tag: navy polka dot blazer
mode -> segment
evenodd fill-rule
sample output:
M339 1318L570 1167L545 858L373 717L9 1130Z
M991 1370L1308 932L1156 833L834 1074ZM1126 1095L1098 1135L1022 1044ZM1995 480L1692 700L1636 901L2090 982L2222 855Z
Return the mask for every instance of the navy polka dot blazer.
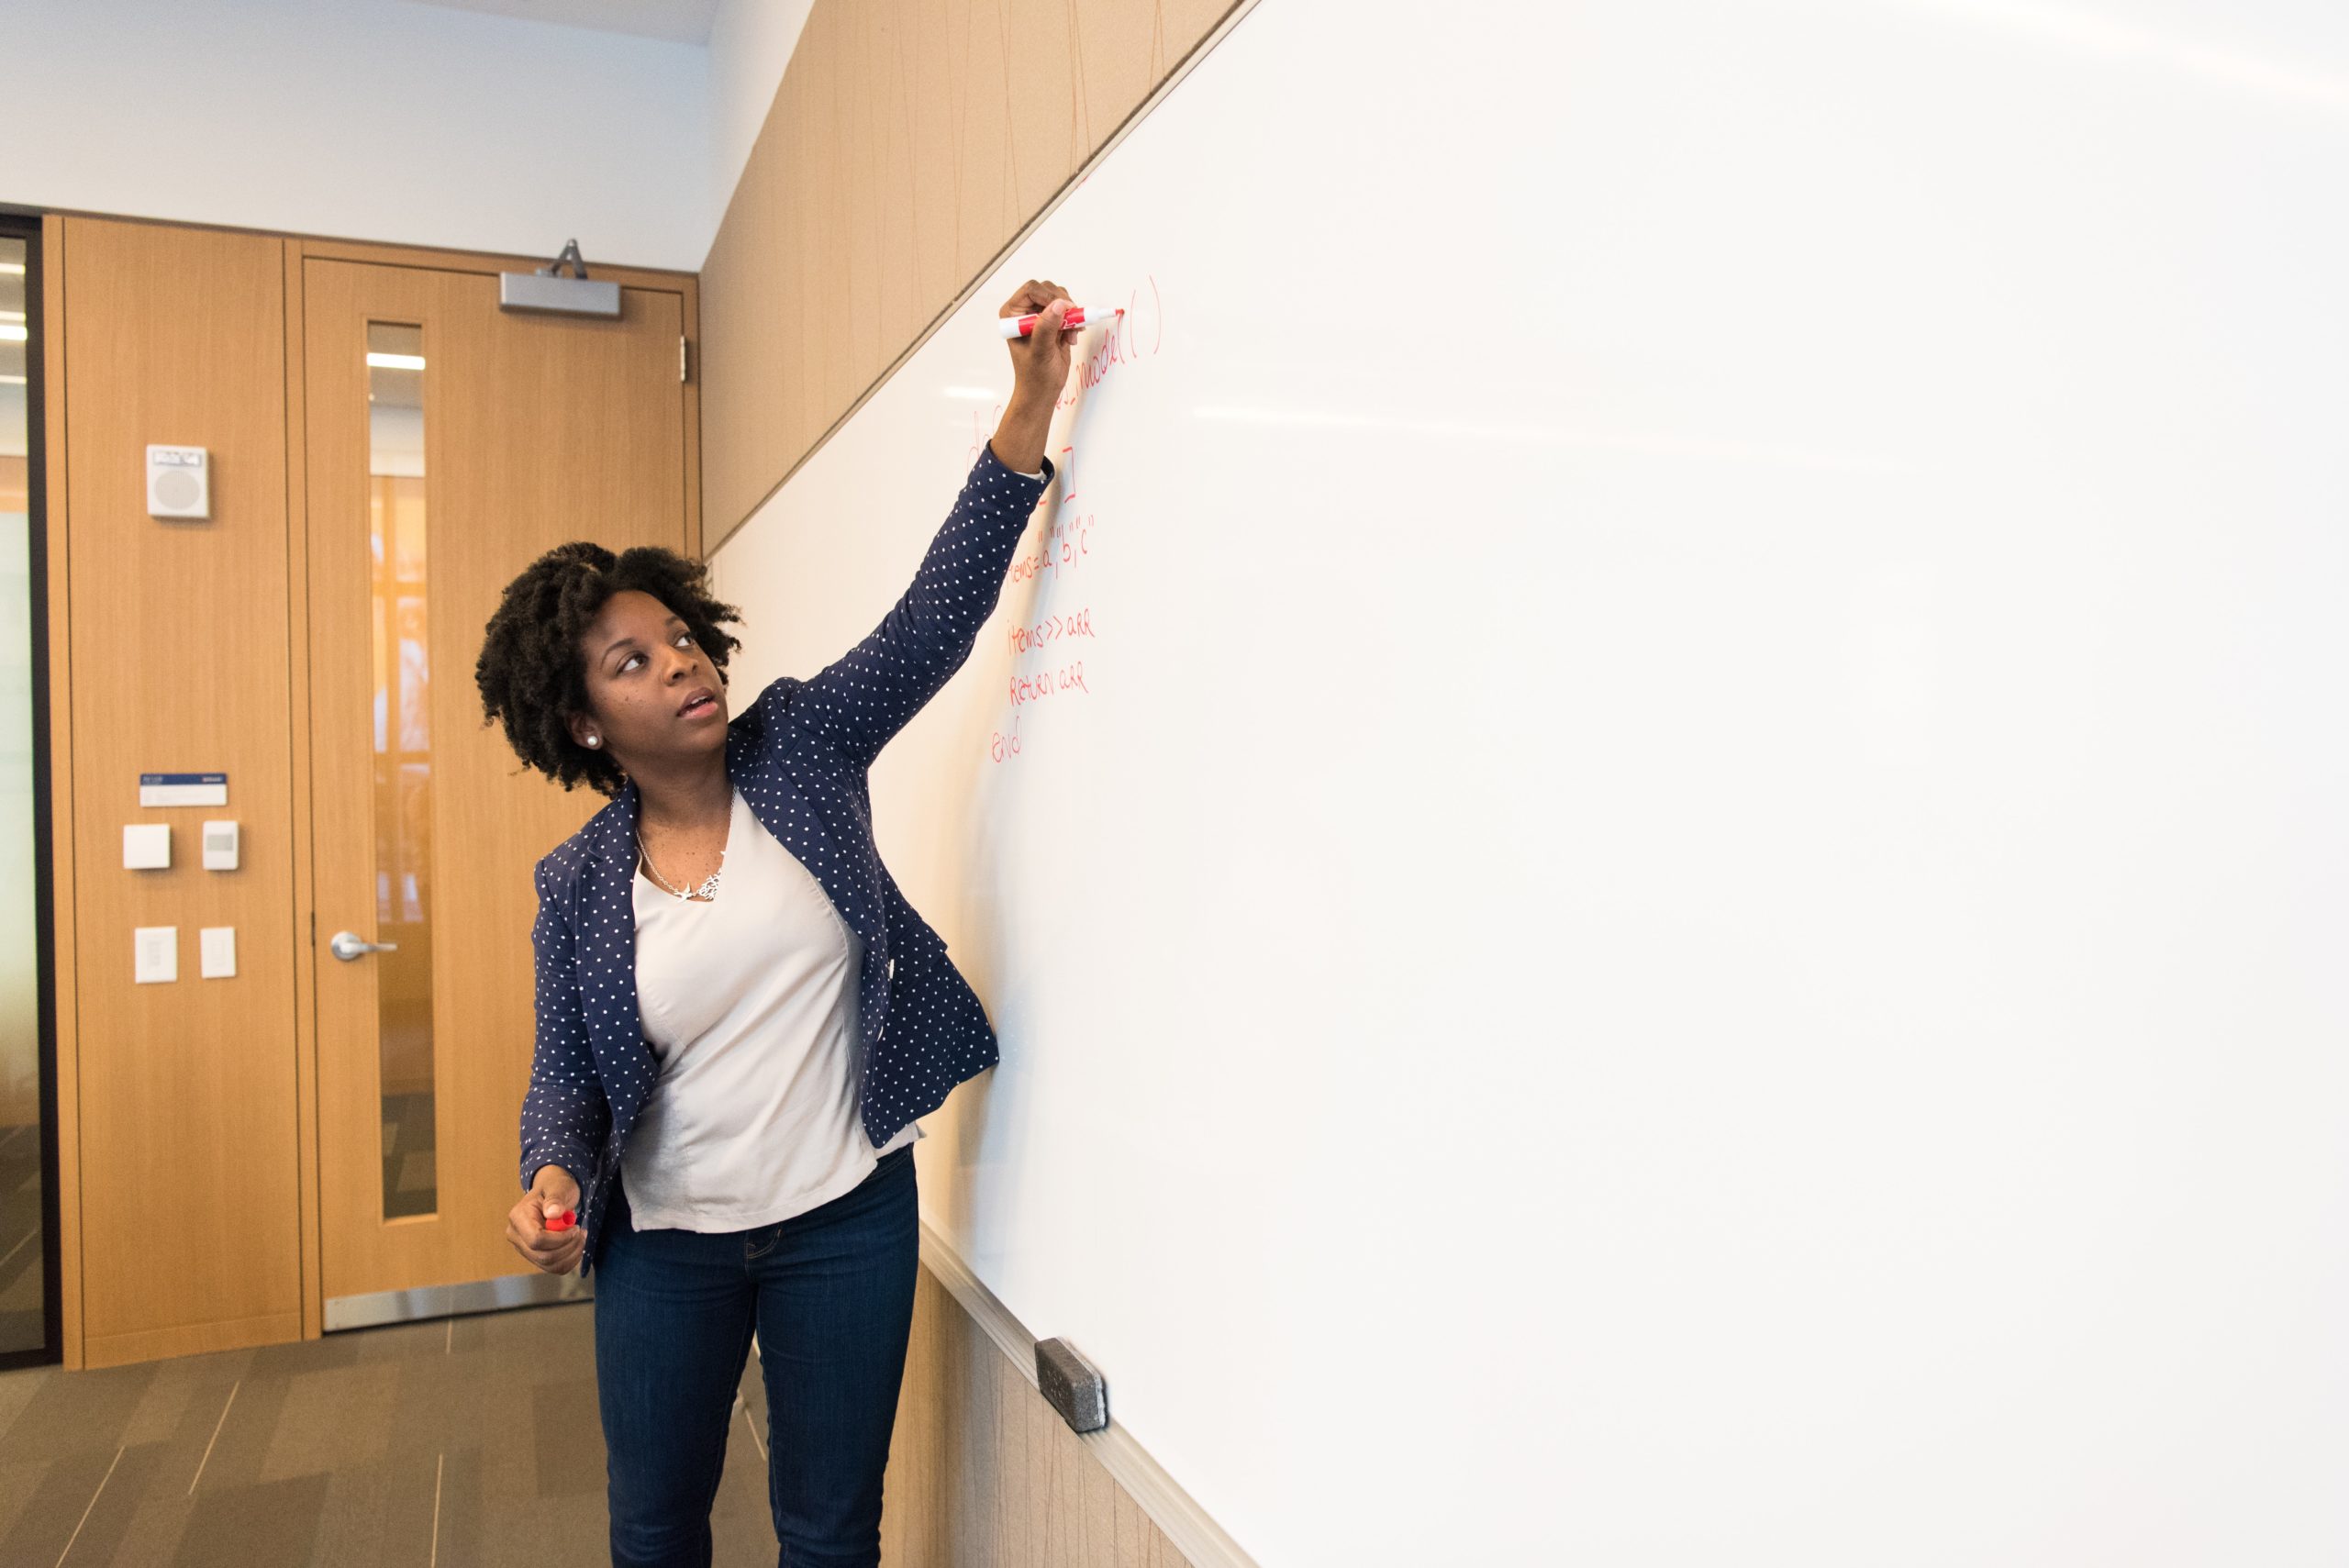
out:
M858 986L862 1124L876 1150L911 1120L939 1107L955 1085L999 1060L990 1020L938 936L902 895L879 857L873 838L866 772L883 747L962 666L998 598L1013 551L1053 473L1048 460L1040 481L1011 472L985 449L906 592L868 638L811 679L779 677L729 723L725 750L729 774L760 821L816 876L864 946ZM536 866L536 1045L520 1124L520 1178L526 1189L541 1164L559 1164L581 1183L586 1271L600 1250L601 1220L629 1134L657 1078L657 1059L641 1035L634 973L633 880L638 790L634 782Z

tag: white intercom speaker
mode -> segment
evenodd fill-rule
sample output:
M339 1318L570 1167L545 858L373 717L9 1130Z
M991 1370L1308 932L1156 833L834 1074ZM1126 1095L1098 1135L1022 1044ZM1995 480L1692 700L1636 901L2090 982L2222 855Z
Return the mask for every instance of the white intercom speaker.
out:
M150 517L208 519L208 460L206 448L150 444L147 448L147 493Z

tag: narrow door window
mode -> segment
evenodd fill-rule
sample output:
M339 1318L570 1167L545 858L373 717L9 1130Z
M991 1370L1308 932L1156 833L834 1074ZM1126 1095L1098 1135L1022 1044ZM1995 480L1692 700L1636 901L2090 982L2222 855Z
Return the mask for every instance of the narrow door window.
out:
M431 785L427 574L426 392L429 373L420 326L369 323L366 348L370 406L369 523L371 531L376 914L377 940L395 946L376 954L383 1136L383 1211L386 1220L429 1215L437 1209L431 906Z

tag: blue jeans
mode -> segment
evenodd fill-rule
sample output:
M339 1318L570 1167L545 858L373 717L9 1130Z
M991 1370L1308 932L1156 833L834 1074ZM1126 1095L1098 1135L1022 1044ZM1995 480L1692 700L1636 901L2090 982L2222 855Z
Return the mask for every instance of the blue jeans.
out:
M755 1327L769 1406L769 1491L782 1568L873 1568L878 1564L884 1477L909 1339L918 1258L917 1184L911 1145L886 1154L862 1184L825 1205L780 1223L736 1232L633 1231L624 1193L616 1190L596 1275L595 1318L600 1407L607 1451L611 1554L615 1568L709 1568L713 1550L709 1516L721 1473L738 1387Z

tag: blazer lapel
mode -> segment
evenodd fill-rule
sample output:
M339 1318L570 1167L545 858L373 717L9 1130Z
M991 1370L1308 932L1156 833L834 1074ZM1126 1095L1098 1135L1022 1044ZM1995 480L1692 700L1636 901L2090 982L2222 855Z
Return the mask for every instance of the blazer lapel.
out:
M594 929L616 928L621 935L615 950L620 961L601 965L586 981L593 987L586 1020L597 1062L633 1067L632 1076L648 1093L658 1073L658 1064L642 1035L634 966L633 887L638 788L631 779L609 806L598 812L589 824L590 855L579 897L582 914ZM616 1128L624 1130L633 1120L641 1098L622 1118L618 1105L613 1106ZM607 1084L625 1080L607 1071L601 1074Z

